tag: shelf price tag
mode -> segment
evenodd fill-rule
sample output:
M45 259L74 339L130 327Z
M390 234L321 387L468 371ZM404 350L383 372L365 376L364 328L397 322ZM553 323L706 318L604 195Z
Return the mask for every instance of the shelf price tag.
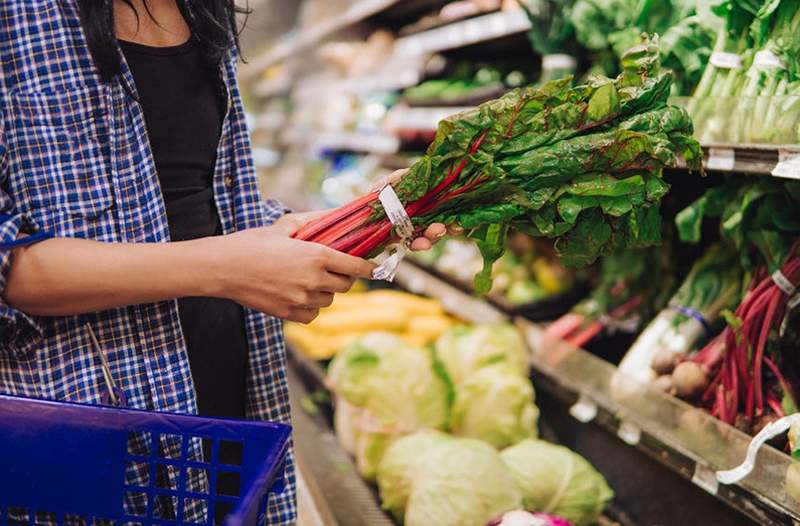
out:
M712 495L716 495L719 487L719 483L716 477L716 472L712 469L699 463L696 463L692 478L692 482L696 485Z
M735 163L735 152L733 149L721 148L709 148L708 157L706 163L706 168L710 170L730 171L733 170Z
M800 179L800 152L792 151L779 150L779 161L774 168L771 173L773 176L778 177L796 179Z
M575 419L582 423L589 423L597 416L598 408L594 402L585 395L581 395L576 403L570 407L569 412Z
M641 439L641 431L639 427L627 421L622 421L617 432L618 437L626 443L633 446L637 445Z

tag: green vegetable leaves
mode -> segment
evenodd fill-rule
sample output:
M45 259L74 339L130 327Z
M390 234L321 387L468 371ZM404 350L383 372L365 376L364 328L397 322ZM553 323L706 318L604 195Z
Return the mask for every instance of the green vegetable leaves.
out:
M591 77L587 84L572 87L569 78L549 82L538 88L524 88L442 121L427 154L411 168L396 190L420 226L433 222L458 223L477 241L486 264L476 279L477 292L486 293L491 285L490 271L492 263L502 255L508 226L555 239L556 250L568 266L587 266L612 248L651 245L660 242L659 202L669 188L661 179L663 167L676 165L678 156L683 154L691 168L700 168L700 147L692 137L692 123L684 110L667 105L672 75L660 70L658 40L645 38L622 57L622 74L615 79ZM383 212L376 206L376 218Z

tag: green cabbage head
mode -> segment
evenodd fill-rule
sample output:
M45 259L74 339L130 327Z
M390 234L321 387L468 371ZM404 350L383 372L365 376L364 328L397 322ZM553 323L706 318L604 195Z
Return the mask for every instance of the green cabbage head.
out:
M453 383L457 385L478 369L499 362L506 362L519 371L520 375L527 375L527 351L521 336L515 327L509 324L481 324L467 327L459 326L454 328L442 335L436 343L437 358L442 362Z
M369 480L373 480L385 450L397 437L422 428L443 429L447 426L449 415L449 398L450 387L447 379L437 374L431 352L411 346L394 336L375 332L363 337L336 356L329 369L329 379L337 398L347 403L341 409L347 412L335 419L338 436L347 449L354 452L360 473Z
M507 511L519 508L521 501L520 492L497 451L481 440L453 437L439 433L419 432L396 441L387 451L378 471L378 484L383 505L406 526L483 526L492 518Z
M595 523L608 502L613 498L613 492L601 474L586 460L566 447L555 445L539 440L526 440L501 452L501 456L522 492L524 508L531 511L557 515L569 520L576 526L588 526Z
M473 373L457 386L454 404L451 413L450 430L456 435L480 439L499 449L515 444L525 439L537 437L538 408L534 405L535 395L533 385L527 377L520 375L518 368L507 362L500 362L480 369Z

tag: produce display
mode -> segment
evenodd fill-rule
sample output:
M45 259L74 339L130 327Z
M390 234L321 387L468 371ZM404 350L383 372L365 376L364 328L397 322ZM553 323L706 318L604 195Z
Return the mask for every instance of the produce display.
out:
M692 139L692 123L683 109L666 105L672 76L660 69L657 41L647 39L622 57L623 71L616 79L594 77L590 84L571 87L570 79L550 82L540 88L517 89L497 100L443 121L426 155L411 168L394 190L417 227L435 222L454 223L468 229L469 236L477 240L486 264L476 279L476 291L484 294L490 289L492 264L503 254L508 226L536 235L554 238L556 253L569 265L584 265L593 262L600 254L629 246L649 246L660 241L659 202L669 187L660 179L664 166L674 166L681 154L692 167L700 162L699 144ZM378 201L377 191L358 199L301 228L294 237L324 244L353 255L367 257L377 254L391 241L392 225Z
M668 243L659 247L641 249L631 248L607 255L601 263L598 283L588 297L577 305L568 313L548 325L546 332L550 337L564 340L573 345L582 347L605 332L612 331L637 332L666 302L673 286L673 276L670 270L673 261ZM659 273L660 279L652 279L654 271Z
M730 491L714 472L740 464L749 438L784 416L800 413L800 118L800 0L440 0L390 3L346 30L337 31L263 78L294 77L282 107L284 135L295 137L285 153L281 188L298 188L312 208L335 208L294 235L364 258L384 258L396 251L416 263L397 272L400 286L442 296L456 313L455 289L486 299L497 314L521 318L537 361L532 362L518 330L510 325L467 324L451 316L438 301L389 290L343 294L310 325L285 324L289 343L328 370L326 389L335 403L328 424L398 525L590 526L604 514L618 524L740 524L706 509L730 505L742 523L787 524L800 519L800 461L800 446L800 424L781 429L751 461L755 473ZM390 171L410 166L407 175L391 187L412 222L411 233L390 223L374 183ZM433 221L463 228L463 234L439 241L430 252L407 254L402 246ZM686 485L672 492L674 477L643 479L646 465L630 459L644 453ZM644 495L656 488L667 490L663 504L643 505ZM677 494L698 510L675 511ZM268 146L279 151L282 142L271 138ZM473 309L465 307L462 316L474 320ZM542 307L564 301L554 312Z
M488 294L493 298L501 298L504 302L514 306L529 304L566 292L571 289L576 280L574 273L562 266L552 254L552 247L543 246L521 233L511 233L508 250L492 265L492 287ZM455 280L460 284L471 284L475 275L481 271L483 262L478 245L467 239L451 238L438 243L431 251L415 254L414 259Z
M348 345L366 334L377 331L394 334L410 345L423 346L433 342L442 334L458 322L447 314L439 301L393 290L376 290L367 292L356 291L337 295L332 305L326 309L309 325L287 322L285 326L286 339L309 357L319 360L329 360Z
M719 29L711 59L696 89L689 109L698 126L698 137L705 141L736 142L795 143L800 141L800 69L797 64L800 53L800 43L797 36L800 32L800 4L797 0L757 1L742 2L733 0L726 0L714 8L724 19L724 23Z
M454 326L427 349L410 346L397 337L384 333L370 333L353 343L335 357L328 370L329 386L335 397L334 423L337 436L343 447L355 457L362 477L377 482L383 507L405 525L449 524L482 526L504 512L521 509L563 516L577 526L593 523L613 495L601 476L583 459L566 449L537 440L539 411L535 404L535 391L527 375L527 351L517 330L511 325Z

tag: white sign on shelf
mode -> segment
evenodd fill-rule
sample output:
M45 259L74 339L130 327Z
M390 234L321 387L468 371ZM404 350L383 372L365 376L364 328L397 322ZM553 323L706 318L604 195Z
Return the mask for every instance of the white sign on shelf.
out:
M706 168L710 170L731 171L735 165L735 152L733 149L723 148L709 148L709 151L706 163Z
M635 446L641 441L641 429L637 426L627 421L622 421L617 432L618 437L626 443Z
M692 478L692 482L696 485L712 495L716 495L719 487L719 482L716 477L716 472L712 469L700 463L696 463Z
M570 407L569 412L575 419L582 423L589 423L597 416L598 410L597 404L585 395L581 395L577 402Z
M779 161L771 172L773 176L794 179L800 179L800 151L791 151L779 150Z

